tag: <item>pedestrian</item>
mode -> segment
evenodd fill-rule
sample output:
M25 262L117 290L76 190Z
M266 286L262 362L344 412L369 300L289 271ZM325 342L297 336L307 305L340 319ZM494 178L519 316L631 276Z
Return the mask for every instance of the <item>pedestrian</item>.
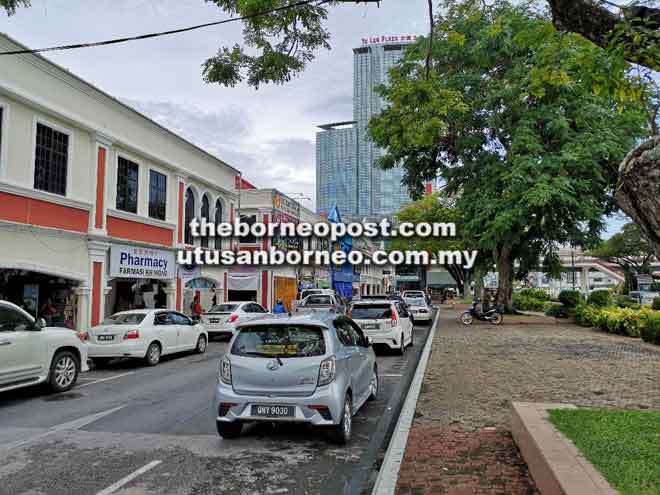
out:
M47 325L52 325L54 316L57 314L57 310L53 304L51 298L48 298L41 308L40 312L40 316L46 321Z
M283 303L282 299L277 299L276 303L273 309L273 314L282 314L287 312L286 308Z
M191 316L194 321L199 321L200 318L202 313L203 313L203 309L200 302L201 298L199 294L195 294L193 301L190 308L191 310Z

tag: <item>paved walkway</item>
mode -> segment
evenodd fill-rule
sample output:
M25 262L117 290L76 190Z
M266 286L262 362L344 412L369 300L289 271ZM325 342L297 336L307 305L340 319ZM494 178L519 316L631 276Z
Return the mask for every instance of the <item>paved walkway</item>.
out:
M510 401L539 402L566 402L586 406L646 409L660 409L660 350L634 339L610 335L576 326L559 320L529 316L505 317L505 323L498 328L479 321L469 328L458 323L458 311L443 307L413 426L399 479L398 493L419 495L436 494L530 495L537 492L510 434Z

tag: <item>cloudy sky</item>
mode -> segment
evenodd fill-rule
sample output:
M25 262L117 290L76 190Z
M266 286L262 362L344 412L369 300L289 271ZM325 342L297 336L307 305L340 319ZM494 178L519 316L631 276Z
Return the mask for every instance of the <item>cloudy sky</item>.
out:
M315 190L315 135L317 125L352 118L352 48L359 45L363 36L422 34L428 30L426 0L382 0L380 6L348 3L331 9L328 24L332 37L332 50L322 52L303 74L284 86L264 86L257 91L244 85L228 88L203 83L200 65L220 47L242 42L240 23L229 24L172 36L105 47L49 53L48 57L113 95L121 99L242 171L245 177L259 187L275 187L294 196L311 198L301 202L314 210ZM32 8L19 10L12 18L0 12L0 31L33 48L78 42L86 42L171 29L226 18L225 14L212 4L202 0L32 0ZM622 221L610 222L610 234L617 230Z
M315 136L317 124L352 118L352 48L359 45L362 36L413 34L427 31L426 0L382 0L381 6L348 4L331 9L328 26L332 34L332 50L321 53L304 74L284 86L266 86L254 91L246 85L228 88L203 83L201 76L201 64L221 46L242 42L240 24L229 24L162 38L106 47L51 53L48 57L113 95L123 100L244 172L244 177L261 187L276 187L286 193L299 193L312 199L302 203L312 208L315 195ZM0 30L33 48L75 42L82 42L170 29L224 18L225 14L212 4L201 0L32 0L32 8L19 10L12 18L0 13Z

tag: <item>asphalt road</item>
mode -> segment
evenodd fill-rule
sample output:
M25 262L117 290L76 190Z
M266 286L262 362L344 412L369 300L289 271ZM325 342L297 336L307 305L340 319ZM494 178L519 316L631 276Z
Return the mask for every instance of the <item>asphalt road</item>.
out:
M402 403L429 331L429 326L416 326L414 346L402 357L377 348L380 379L379 399L366 404L354 418L353 442L346 448L332 444L323 432L305 425L256 425L247 427L239 439L224 440L217 436L211 404L219 359L226 347L226 342L212 342L204 355L181 355L165 358L157 367L148 368L129 361L110 364L107 368L83 374L76 388L65 394L47 394L39 387L0 394L0 495L31 495L274 494L357 494L367 492L374 481L385 444Z

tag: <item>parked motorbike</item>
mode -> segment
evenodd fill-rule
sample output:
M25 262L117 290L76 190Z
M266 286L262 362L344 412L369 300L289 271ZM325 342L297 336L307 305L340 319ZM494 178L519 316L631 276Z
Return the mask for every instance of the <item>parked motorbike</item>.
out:
M476 298L472 303L471 307L460 315L460 321L465 325L471 325L475 319L482 321L488 321L495 325L501 324L503 320L503 314L499 309L495 307L483 312L477 308L479 302Z

